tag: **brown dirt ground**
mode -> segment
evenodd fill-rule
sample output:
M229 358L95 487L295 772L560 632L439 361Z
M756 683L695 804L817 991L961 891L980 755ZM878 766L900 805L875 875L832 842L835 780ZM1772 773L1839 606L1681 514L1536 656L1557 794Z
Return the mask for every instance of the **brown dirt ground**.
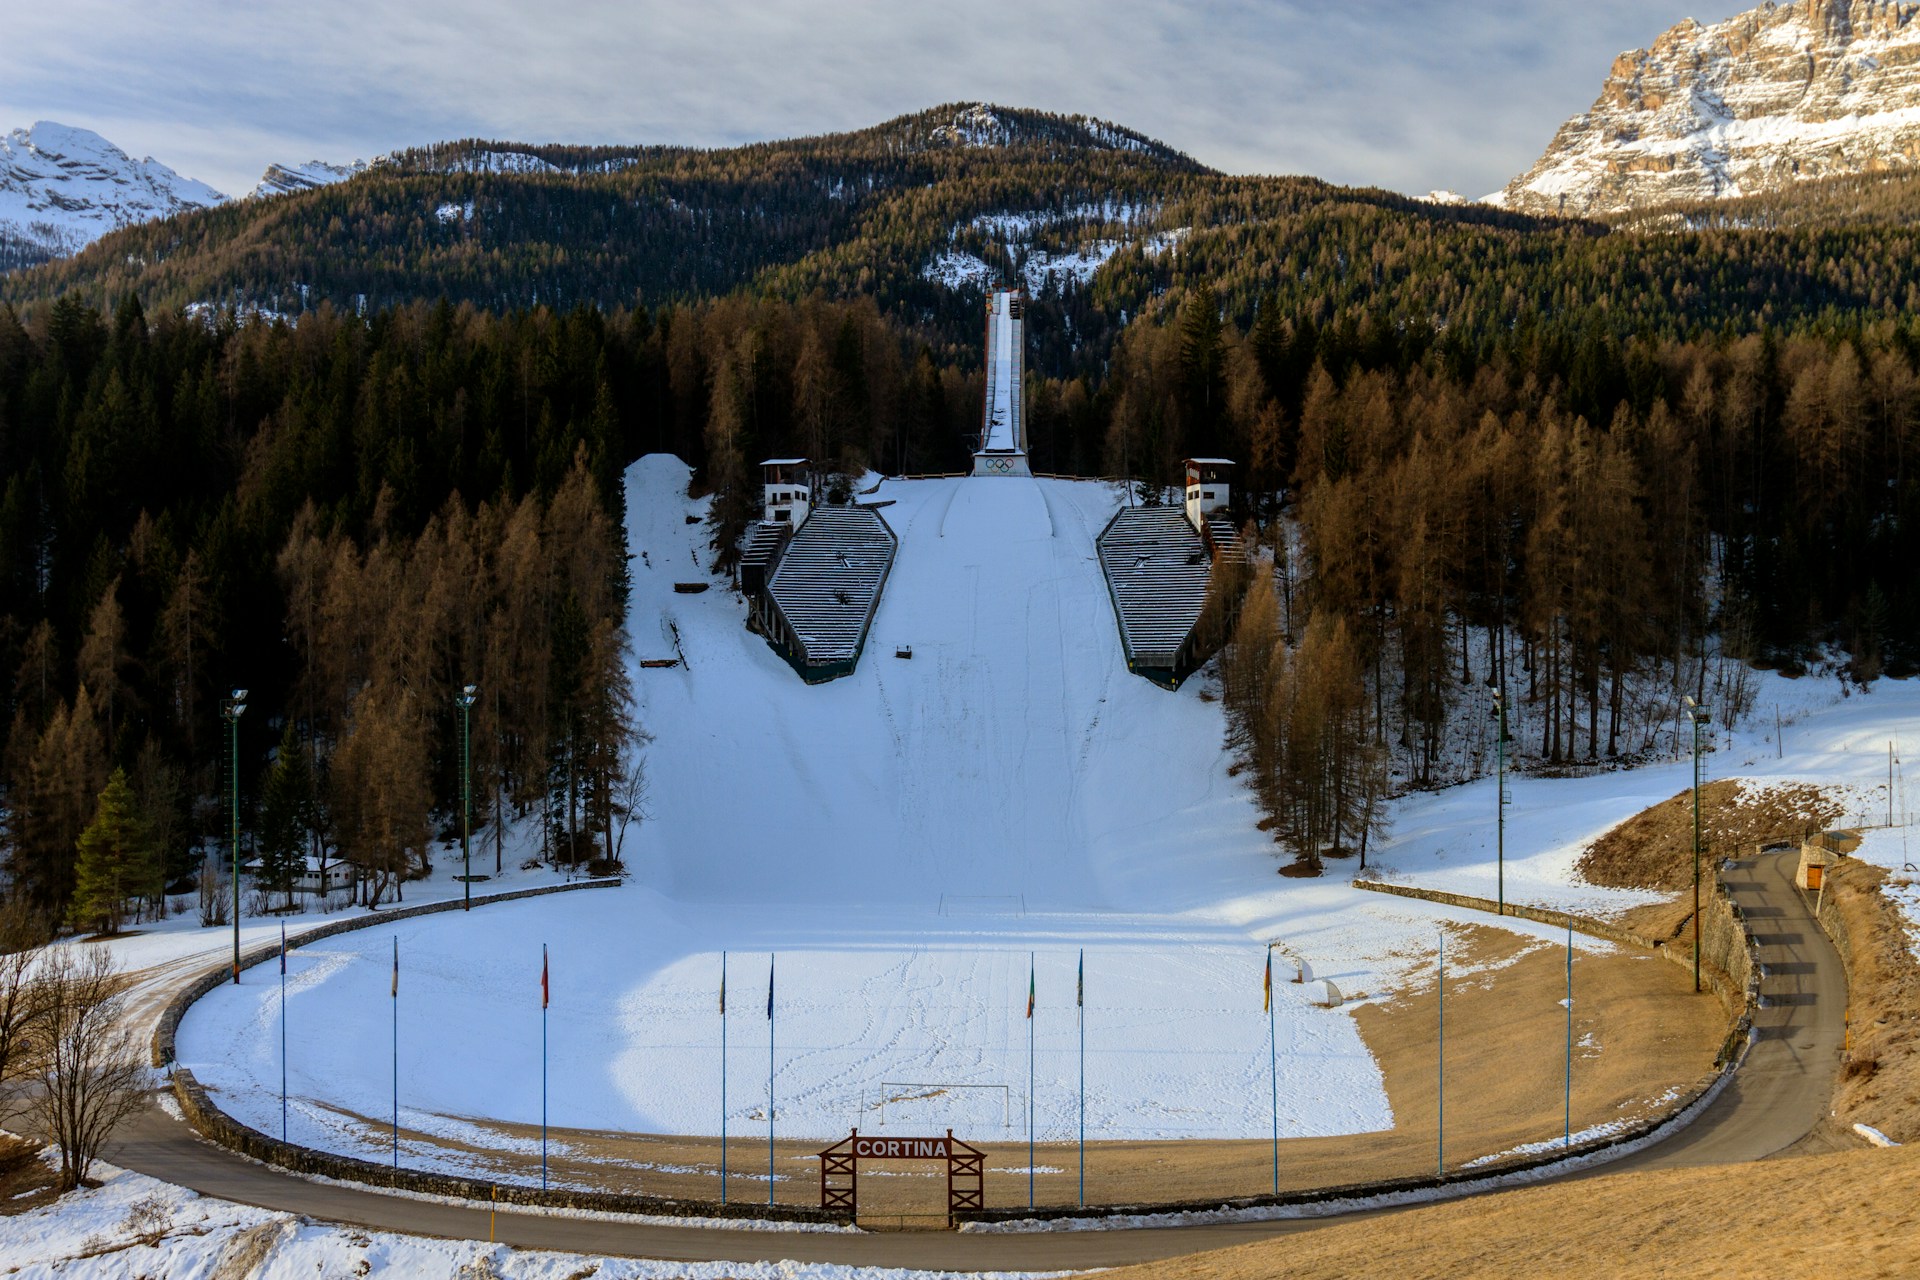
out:
M56 1199L54 1170L38 1158L39 1144L7 1135L0 1135L0 1216L11 1216L39 1207Z
M1565 951L1491 927L1450 927L1446 1010L1448 1166L1562 1133ZM1685 972L1655 957L1621 948L1609 955L1576 954L1573 1128L1638 1116L1670 1089L1684 1088L1708 1072L1726 1029L1718 1000L1692 993ZM1335 1138L1282 1140L1281 1187L1296 1189L1431 1172L1435 1165L1435 994L1429 976L1419 985L1353 1011L1361 1034L1380 1065L1397 1126L1391 1131ZM1256 1194L1272 1189L1270 1143L1258 1141L1088 1142L1087 1197L1093 1203L1127 1203ZM718 1194L718 1140L555 1130L553 1137L578 1153L553 1160L554 1178L609 1189L705 1198ZM862 1221L871 1226L928 1226L944 1216L944 1165L901 1163L863 1166L859 1188ZM988 1152L987 1204L1025 1203L1027 1152L1024 1142L980 1141L987 1135L960 1133ZM777 1199L790 1203L817 1203L819 1143L776 1142ZM729 1139L730 1199L765 1200L766 1139L749 1131ZM1060 1171L1037 1177L1036 1200L1044 1205L1075 1202L1079 1155L1072 1144L1040 1144L1035 1164ZM526 1177L528 1162L491 1150L465 1149L479 1168ZM538 1136L538 1130L496 1124L498 1132L520 1139ZM385 1126L376 1120L367 1125L384 1138Z
M1615 826L1582 852L1578 871L1590 882L1606 886L1678 890L1692 887L1692 792L1689 788ZM1764 788L1732 778L1708 783L1700 787L1702 848L1716 857L1747 849L1758 841L1818 831L1839 817L1842 807L1815 786L1791 785Z
M1104 1274L1123 1280L1238 1280L1282 1274L1303 1279L1390 1274L1401 1280L1432 1276L1531 1277L1681 1276L1693 1280L1729 1277L1905 1277L1920 1273L1920 1146L1864 1150L1849 1125L1866 1122L1900 1142L1920 1143L1920 974L1895 909L1878 890L1888 873L1850 859L1827 881L1848 927L1851 981L1848 1044L1831 1120L1784 1156L1755 1164L1628 1174L1491 1195L1397 1215L1387 1231L1370 1220L1337 1225L1276 1241Z
M1909 950L1897 909L1878 889L1891 877L1881 869L1849 859L1830 878L1828 891L1844 919L1849 937L1851 981L1848 1043L1835 1098L1835 1119L1843 1129L1856 1122L1869 1124L1902 1143L1920 1143L1920 967Z
M1416 1280L1432 1277L1684 1277L1688 1280L1722 1280L1785 1277L1907 1277L1920 1271L1920 1148L1898 1148L1765 1161L1757 1164L1644 1172L1524 1189L1400 1213L1387 1220L1354 1221L1238 1248L1101 1273L1110 1280L1247 1280L1284 1275L1292 1280L1369 1276Z

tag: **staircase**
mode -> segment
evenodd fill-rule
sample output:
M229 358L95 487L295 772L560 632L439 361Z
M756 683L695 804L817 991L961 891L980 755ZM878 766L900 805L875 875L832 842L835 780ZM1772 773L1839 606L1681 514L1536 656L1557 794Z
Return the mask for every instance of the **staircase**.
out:
M875 510L856 506L817 506L782 551L767 585L772 638L806 680L816 683L850 673L857 663L897 549L897 537Z
M1214 558L1224 558L1243 561L1247 556L1246 548L1242 544L1239 531L1230 519L1214 516L1207 519L1206 539Z
M1180 506L1152 506L1120 509L1096 541L1130 670L1169 687L1176 686L1192 662L1192 634L1206 600L1211 560L1206 543L1187 521Z
M791 524L757 521L749 525L741 546L741 552L737 570L740 587L749 596L756 596L765 590L767 579L778 559L783 543L792 530Z

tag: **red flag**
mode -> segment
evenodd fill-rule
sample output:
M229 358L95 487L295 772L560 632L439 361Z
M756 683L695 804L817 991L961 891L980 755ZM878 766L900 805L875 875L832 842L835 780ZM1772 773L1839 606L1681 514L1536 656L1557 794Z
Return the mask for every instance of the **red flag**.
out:
M546 947L543 943L543 958L541 979L542 1005L543 1011L548 1007L550 998L548 959Z
M1271 963L1272 953L1269 947L1266 957L1265 973L1263 983L1264 992L1263 1005L1263 1011L1271 1011L1272 986Z

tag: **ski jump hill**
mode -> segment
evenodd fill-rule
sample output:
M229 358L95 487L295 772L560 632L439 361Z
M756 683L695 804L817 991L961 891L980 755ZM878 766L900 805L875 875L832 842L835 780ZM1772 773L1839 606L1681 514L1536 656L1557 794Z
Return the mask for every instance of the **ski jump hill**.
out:
M1030 474L1023 410L1024 363L1024 302L1018 291L994 289L988 297L985 347L986 389L980 447L975 455L974 474L984 476L1026 476Z

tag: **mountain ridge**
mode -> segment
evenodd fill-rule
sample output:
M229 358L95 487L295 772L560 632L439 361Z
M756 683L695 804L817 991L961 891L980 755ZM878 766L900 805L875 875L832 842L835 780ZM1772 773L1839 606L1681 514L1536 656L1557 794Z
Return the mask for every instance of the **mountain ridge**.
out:
M1712 25L1685 18L1647 47L1618 55L1593 106L1563 124L1538 161L1491 198L1509 208L1558 216L1606 216L1661 205L1781 192L1805 180L1899 170L1920 164L1920 4L1872 0L1797 0L1791 4L1768 3Z
M0 271L70 257L112 230L236 202L207 184L188 179L150 157L139 162L93 131L44 121L0 140ZM1064 116L979 102L961 102L911 113L859 130L752 143L719 151L791 159L831 152L851 157L993 150L1059 158L1104 151L1191 173L1207 171L1192 158L1126 126L1082 115ZM646 162L660 163L714 154L714 150L674 145L586 145L470 138L426 144L344 164L315 160L300 164L270 164L242 202L308 193L371 173L407 176L468 174L568 178L614 173Z
M0 243L27 259L68 256L111 230L225 202L228 197L206 184L183 176L150 156L137 160L94 131L45 120L0 135Z

